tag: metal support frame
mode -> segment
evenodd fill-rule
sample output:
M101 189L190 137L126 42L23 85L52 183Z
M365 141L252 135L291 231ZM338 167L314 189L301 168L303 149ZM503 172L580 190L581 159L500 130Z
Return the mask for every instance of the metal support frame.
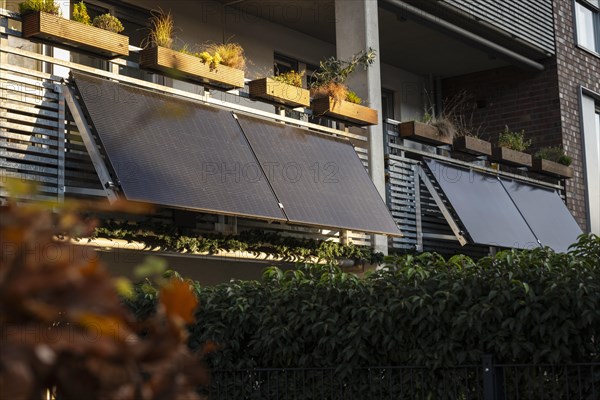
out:
M73 88L66 85L62 85L64 97L66 103L72 115L97 174L100 180L103 189L110 203L113 203L118 200L118 196L114 188L115 186L110 175L109 170L105 163L103 158L96 144L91 130L85 119L83 111L77 100Z
M436 204L439 208L454 234L457 239L462 246L466 245L468 241L463 232L460 228L458 224L453 217L451 213L444 203L442 199L427 175L421 166L417 166L417 172L419 177L425 184Z

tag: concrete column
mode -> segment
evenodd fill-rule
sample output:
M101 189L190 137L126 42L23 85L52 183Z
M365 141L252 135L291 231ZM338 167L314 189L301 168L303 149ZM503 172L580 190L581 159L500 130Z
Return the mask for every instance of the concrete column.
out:
M348 59L358 52L366 50L370 47L377 52L376 62L365 71L361 68L357 69L347 82L351 89L355 91L363 99L364 104L378 111L379 119L379 124L368 128L369 148L369 164L370 176L383 199L386 198L383 127L382 123L381 84L381 75L379 41L378 12L378 0L335 0L336 37L337 59ZM373 235L373 246L375 250L387 254L387 237L379 235Z

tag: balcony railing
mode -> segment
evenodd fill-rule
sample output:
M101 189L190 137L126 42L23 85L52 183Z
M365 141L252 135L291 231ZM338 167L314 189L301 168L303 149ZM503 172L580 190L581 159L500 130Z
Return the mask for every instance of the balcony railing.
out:
M309 122L310 111L301 109L287 110L247 98L247 88L226 92L205 89L199 85L190 85L187 91L156 82L171 83L157 74L151 75L142 72L136 62L124 59L101 60L71 49L70 58L80 60L75 62L52 56L54 48L22 38L18 26L19 16L6 10L0 10L0 98L2 102L0 109L0 159L2 170L0 197L6 196L3 186L6 176L38 181L41 198L59 200L69 197L101 197L105 196L82 139L66 108L61 83L68 70L78 71L223 108L253 115L260 118L275 121L350 139L363 163L368 170L368 138L359 130L339 129L335 122L322 118L318 121L326 125ZM560 180L545 180L538 176L529 176L527 171L497 169L485 159L473 157L457 157L448 147L427 145L401 138L397 131L398 122L389 119L384 125L386 141L387 204L405 237L390 239L390 249L401 251L443 250L447 252L462 249L446 219L419 178L418 172L423 156L458 165L465 166L553 189L562 192L564 187ZM249 228L284 231L291 236L349 240L356 244L367 246L371 236L355 232L350 233L292 226L273 226L261 221L237 219L234 224L241 229ZM227 224L227 218L207 215L205 219L207 229L220 229ZM486 254L489 248L470 246L470 253ZM133 53L141 50L131 47Z
M368 170L368 140L360 128L350 129L326 118L311 118L310 110L280 108L264 102L248 99L248 85L243 89L224 92L210 89L194 84L183 85L188 91L172 87L174 81L160 75L142 72L137 62L122 58L106 60L69 48L69 61L57 56L54 47L23 38L19 29L20 16L7 10L0 10L0 77L2 105L0 109L0 139L1 143L0 156L2 178L0 182L0 198L8 196L3 186L6 178L12 177L37 182L39 191L38 199L61 200L67 197L104 197L105 193L101 186L82 139L65 105L61 84L68 71L79 71L99 77L115 80L136 86L273 121L350 139L364 165ZM291 236L319 238L336 240L350 240L355 244L369 245L370 236L357 232L347 233L331 230L291 226L274 226L260 221L237 218L231 227L227 222L232 218L205 215L207 229L226 231L246 228L284 231ZM130 46L130 53L136 53L141 49Z

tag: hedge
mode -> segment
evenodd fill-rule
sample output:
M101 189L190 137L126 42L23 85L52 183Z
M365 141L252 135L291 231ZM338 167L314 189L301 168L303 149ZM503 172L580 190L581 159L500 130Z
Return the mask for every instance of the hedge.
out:
M600 361L600 237L583 235L569 253L559 254L547 249L503 251L475 262L467 256L455 256L447 260L436 254L406 255L387 258L387 266L361 279L334 266L309 265L285 273L274 267L265 271L263 281L234 281L214 287L196 286L201 305L197 312L197 321L190 329L190 346L195 349L208 342L218 343L218 350L209 356L208 362L216 369L242 369L260 367L336 367L341 374L365 366L414 365L434 367L480 364L482 355L493 354L497 361L505 363L562 363ZM138 288L139 298L131 304L139 315L147 315L153 305L152 290L147 286Z

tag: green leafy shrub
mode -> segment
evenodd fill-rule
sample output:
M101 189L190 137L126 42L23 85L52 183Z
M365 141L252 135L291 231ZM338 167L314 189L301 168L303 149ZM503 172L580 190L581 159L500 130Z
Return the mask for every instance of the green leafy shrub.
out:
M493 354L500 363L562 363L600 361L600 343L597 339L600 331L600 237L582 235L575 247L565 254L558 254L547 248L528 251L504 251L476 262L468 257L459 255L446 260L442 256L429 253L388 257L388 266L361 279L332 266L309 265L286 273L274 267L266 270L262 281L235 281L213 287L196 287L201 306L197 313L197 323L191 328L190 345L195 348L209 342L219 343L219 350L210 356L210 364L217 369L237 369L261 367L336 367L336 374L349 376L355 368L379 365L418 365L432 367L480 364L482 354ZM145 296L137 312L144 316L152 306Z
M354 91L348 90L346 97L346 101L356 104L361 104L362 102L362 100Z
M302 88L302 81L305 71L299 72L292 70L287 72L272 76L273 80L286 84L297 87Z
M19 4L19 10L21 14L24 14L32 12L43 12L58 15L60 14L60 9L58 4L55 4L53 0L27 0Z
M87 8L83 1L74 4L73 9L73 20L82 23L86 25L90 25L92 24L91 19L88 13Z
M542 149L535 153L535 158L540 159L544 159L562 164L563 165L570 166L572 162L572 158L570 156L566 155L563 149L559 147L547 147Z
M99 28L116 33L122 32L125 29L119 19L113 16L108 13L102 15L96 16L93 20L92 25Z
M504 131L499 135L498 146L503 147L521 152L527 150L531 146L532 142L531 140L526 140L524 137L524 129L519 132L512 132L506 125Z

